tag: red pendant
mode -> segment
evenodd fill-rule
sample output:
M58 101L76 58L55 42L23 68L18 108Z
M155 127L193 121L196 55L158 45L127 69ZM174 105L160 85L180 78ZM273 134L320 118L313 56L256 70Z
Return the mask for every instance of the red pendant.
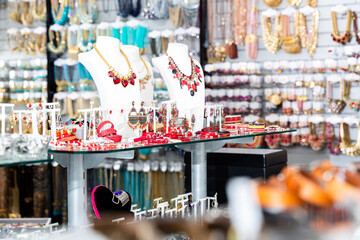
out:
M196 85L199 86L199 82L196 82Z
M195 84L192 84L192 88L195 92L196 91L196 87Z
M132 74L133 79L137 79L135 78L137 77L135 73Z
M131 85L134 85L135 83L134 78L132 78L129 80Z
M195 69L198 74L200 71L200 69L196 67Z
M111 71L109 71L108 74L108 76L112 78L113 76L114 78L114 73Z
M190 84L188 84L188 90L192 89L191 88Z
M200 74L198 74L198 78L202 78L202 75Z
M120 79L118 77L114 76L113 79L114 84L119 84L120 83Z
M128 81L123 79L122 78L121 82L124 88L126 88L128 84Z
M185 80L181 80L181 84L184 85L186 85L186 81Z

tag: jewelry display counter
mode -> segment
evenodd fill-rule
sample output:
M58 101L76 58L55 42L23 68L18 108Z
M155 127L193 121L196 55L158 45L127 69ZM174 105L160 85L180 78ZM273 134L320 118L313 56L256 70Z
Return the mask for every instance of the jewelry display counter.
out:
M194 202L207 196L206 154L219 149L227 143L247 143L252 142L253 137L275 134L287 133L297 131L289 129L284 131L268 131L236 135L236 136L207 139L193 140L185 142L173 142L165 144L151 144L143 145L134 143L120 149L108 150L101 151L75 150L63 147L59 148L54 147L49 150L50 157L62 166L67 168L68 186L68 226L71 227L79 226L88 224L87 214L86 182L87 182L86 169L94 168L98 165L106 158L113 158L132 159L134 156L134 150L138 150L148 148L175 146L186 151L191 152L192 160L191 164L192 174L192 194Z

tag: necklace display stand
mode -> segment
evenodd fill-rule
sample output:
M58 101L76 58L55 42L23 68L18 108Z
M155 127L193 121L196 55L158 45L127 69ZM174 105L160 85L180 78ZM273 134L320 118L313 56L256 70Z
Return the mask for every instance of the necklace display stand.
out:
M187 119L191 119L191 115L195 115L195 120L194 127L193 131L200 131L203 127L204 110L205 102L205 87L204 78L201 78L201 81L193 97L190 93L187 86L183 86L181 90L180 85L180 80L174 78L174 75L169 67L169 62L168 55L171 56L174 61L177 65L180 70L187 76L191 75L191 60L188 53L188 46L184 44L176 43L169 43L167 51L168 57L167 55L155 58L152 61L153 65L158 69L167 86L170 98L172 100L176 101L176 104L179 110L179 116L184 117L186 113ZM203 71L200 64L197 60L193 60L196 65L200 68L200 73L203 77Z
M150 106L153 99L153 72L150 63L144 60L146 64L146 66L145 66L140 57L140 52L138 47L131 45L123 45L120 47L129 59L131 66L137 77L137 81L144 78L147 73L146 67L149 69L149 73L151 77L147 82L144 87L145 88L142 88L142 84L140 84L140 97L141 101L144 101L145 105L146 106Z
M107 66L94 49L88 52L79 54L79 62L83 64L90 73L96 85L99 95L102 109L111 109L115 112L111 116L110 121L112 121L116 130L125 138L136 136L135 132L127 125L127 115L120 115L120 108L131 108L132 104L132 101L135 101L137 110L138 108L139 110L141 102L139 80L137 78L134 85L129 84L126 88L119 84L115 85L112 79L108 75L109 70ZM97 48L101 54L112 67L121 74L124 75L129 71L127 63L120 51L120 41L116 38L104 36L99 36L96 43Z

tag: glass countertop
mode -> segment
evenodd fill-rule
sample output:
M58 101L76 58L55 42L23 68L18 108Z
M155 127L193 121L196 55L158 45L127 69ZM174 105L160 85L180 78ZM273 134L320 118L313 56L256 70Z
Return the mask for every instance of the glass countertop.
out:
M54 160L52 159L40 159L24 160L18 159L20 160L0 160L0 167L9 167L23 165L32 164L36 164L52 162Z
M231 142L237 139L268 135L274 134L278 134L295 132L297 129L285 129L287 130L276 131L272 130L272 131L257 132L249 133L243 133L232 136L226 137L222 137L211 139L205 139L195 138L189 141L182 142L179 140L170 140L170 143L160 144L156 143L152 144L144 144L140 142L132 143L123 143L113 144L115 143L109 145L105 144L101 145L103 146L100 150L98 149L89 150L87 147L67 146L54 147L54 146L49 147L49 153L60 153L83 154L88 154L120 152L123 151L136 150L150 148L164 147L173 146L185 145L190 144L205 143L221 141L224 141L224 145L227 141ZM105 149L105 147L110 145L115 149Z

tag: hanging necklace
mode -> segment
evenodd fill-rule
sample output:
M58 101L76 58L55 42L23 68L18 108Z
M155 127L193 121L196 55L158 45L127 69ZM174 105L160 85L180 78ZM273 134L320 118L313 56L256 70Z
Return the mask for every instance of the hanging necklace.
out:
M197 26L198 20L199 7L199 3L193 4L191 4L183 2L182 7L183 16L185 24L190 27L191 26Z
M133 1L133 0L128 1L130 2L129 9L130 11L129 12L131 16L136 17L140 14L141 10L141 0L136 0L136 7L134 10Z
M341 138L339 137L334 145L333 146L333 141L336 140L335 132L334 130L335 128L331 123L327 123L327 132L328 144L328 148L331 154L334 155L339 155L340 153L340 144Z
M52 17L55 23L61 25L65 24L68 20L69 6L67 2L68 1L62 1L59 7L59 3L58 0L52 0L50 1L51 5L51 9Z
M38 20L42 21L46 21L46 1L44 0L40 0L38 1L34 1L30 4L32 4L32 13L35 19Z
M61 54L65 51L66 47L66 40L65 35L66 37L66 33L65 29L61 29L59 32L58 29L56 29L52 30L50 26L48 33L49 31L49 37L50 41L48 43L48 49L52 52L56 54ZM55 41L56 45L55 47L54 43ZM61 42L60 39L60 35L61 37Z
M235 0L235 10L234 19L235 30L234 28L235 34L235 38L236 44L240 44L242 47L244 44L247 33L247 0Z
M287 0L287 2L291 5L295 7L299 6L301 4L302 0Z
M301 39L303 47L306 46L307 50L312 58L315 52L318 40L318 33L319 15L319 11L315 10L312 14L312 21L311 28L308 32L307 30L306 23L306 16L302 13L298 12L297 14L296 12L296 18L298 18L299 30L299 35Z
M117 0L117 15L121 17L123 21L127 21L126 20L129 15L130 11L130 1L133 1L131 0Z
M124 52L120 49L121 54L123 55L127 63L129 70L127 74L126 75L122 75L118 72L110 65L109 64L101 54L97 48L96 47L96 43L94 43L93 47L99 56L104 62L107 66L109 70L108 72L108 76L113 79L113 83L116 85L120 83L120 81L124 88L130 83L131 85L135 85L136 74L134 73L132 69L129 61L127 57Z
M182 9L179 5L177 6L170 6L169 9L169 17L172 24L176 27L180 27L183 23L183 18Z
M245 39L246 53L247 57L251 59L256 59L257 55L258 45L258 38L256 34L257 23L258 19L258 10L255 5L251 5L253 6L248 6L250 7L249 20L247 24L246 38Z
M110 12L109 11L110 4L110 0L104 0L104 1L102 1L103 12L106 13ZM105 1L107 2L107 4L105 4Z
M139 78L139 82L142 89L145 89L145 86L151 77L148 67L146 63L142 57L140 55L140 58L144 65L146 69L146 74L143 78Z
M350 95L351 83L352 82L342 79L340 82L340 99L333 99L332 96L332 86L330 85L335 84L328 81L327 84L327 95L328 107L332 113L339 114L343 111L346 106L346 102L348 101Z
M268 17L263 15L261 19L261 21L263 32L263 38L264 44L267 50L274 54L275 53L279 51L281 44L280 32L281 28L281 23L280 19L281 19L280 15L275 16L274 23L274 29L272 29L271 22L271 17Z
M317 5L317 0L306 0L307 3L310 7L315 8Z
M356 12L351 13L353 14L352 19L353 17L354 34L354 38L355 37L357 43L360 44L360 38L358 34L358 27L357 16Z
M360 123L358 122L357 121L358 131L357 138L355 143L354 144L350 144L352 143L350 137L350 127L347 123L343 122L340 125L340 133L341 139L340 148L343 153L350 156L359 156L360 154Z
M282 22L282 43L283 43L282 47L285 52L290 53L292 54L301 52L301 45L300 38L298 33L297 22L299 20L297 17L297 12L295 12L294 15L294 35L290 36L290 17L287 15L283 15L281 16Z
M346 27L344 33L341 35L339 34L337 20L337 13L334 11L331 12L331 19L332 23L333 31L331 34L333 41L343 44L345 44L351 41L352 36L350 32L351 22L352 12L349 10L347 10L346 17Z
M94 0L89 0L89 3L85 2L85 0L79 0L75 3L77 6L77 12L81 23L91 23L95 22L96 18L98 17L98 13L96 1Z
M317 151L322 150L325 146L327 138L326 131L326 127L325 122L321 122L320 125L320 133L317 132L315 123L310 122L310 133L309 140L311 148L315 151Z
M203 82L201 80L202 77L200 73L200 69L194 62L190 55L189 57L191 61L191 75L189 76L185 75L183 72L182 73L176 64L171 56L168 56L169 64L169 69L171 69L174 76L173 78L177 78L179 81L181 90L183 86L187 85L191 96L194 96L197 91L197 86L199 86L199 82Z

